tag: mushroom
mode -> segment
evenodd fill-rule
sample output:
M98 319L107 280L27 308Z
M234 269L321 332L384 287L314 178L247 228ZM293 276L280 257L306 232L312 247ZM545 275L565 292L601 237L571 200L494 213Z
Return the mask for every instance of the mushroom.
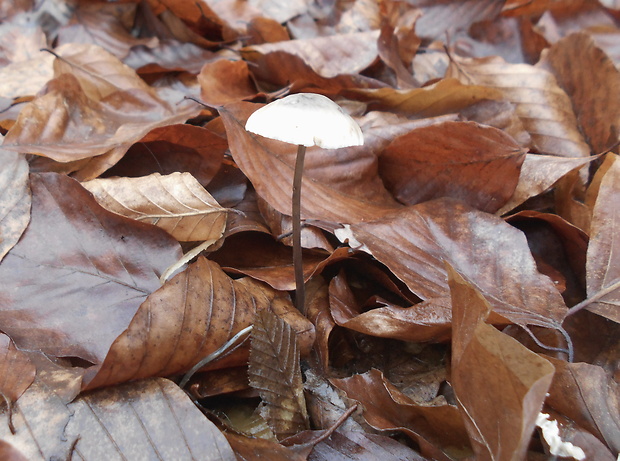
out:
M294 174L292 202L293 246L293 259L296 285L295 304L299 311L304 312L305 293L302 260L301 235L301 218L300 214L302 177L306 147L315 145L322 148L333 149L363 145L364 137L359 125L335 103L325 96L311 93L300 93L291 95L273 102L255 111L248 119L245 126L246 130L264 137L298 145Z

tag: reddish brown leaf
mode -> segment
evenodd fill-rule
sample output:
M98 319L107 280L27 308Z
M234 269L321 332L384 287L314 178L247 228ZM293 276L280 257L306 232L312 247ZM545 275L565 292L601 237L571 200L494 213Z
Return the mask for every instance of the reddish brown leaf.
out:
M202 68L198 76L198 81L201 88L201 98L207 105L214 106L219 106L245 99L249 99L256 94L256 90L251 80L247 64L245 61L232 61L221 59L205 64Z
M97 364L102 361L115 338L126 328L141 302L153 291L159 288L159 275L181 255L178 243L162 230L115 215L100 207L86 190L76 180L50 173L30 176L33 197L31 223L21 239L0 264L0 277L3 281L0 291L0 323L4 332L10 336L20 348L43 351L56 356L77 356Z
M273 461L305 461L307 457L294 452L291 448L285 447L274 441L257 438L252 438L239 435L229 432L225 432L224 434L233 449L238 460L245 461L252 461L258 458L264 458Z
M602 50L596 46L592 38L585 33L575 33L554 44L543 57L539 65L553 73L561 86L570 97L581 129L584 133L594 153L603 153L619 141L620 113L620 72ZM573 65L576 61L580 65Z
M302 217L319 219L336 222L354 222L383 214L396 207L377 175L376 158L371 149L372 142L368 149L364 146L334 150L327 150L316 147L308 149L306 156L306 166L304 174L302 201ZM294 157L297 146L252 135L244 129L244 122L257 105L240 103L227 106L221 113L226 127L231 151L237 163L252 182L259 195L280 212L290 215Z
M0 459L7 461L28 461L28 459L18 450L12 445L7 442L0 440Z
M442 456L438 459L450 459L448 453L455 452L465 454L471 451L467 435L463 423L456 407L447 404L434 406L418 405L403 394L384 378L381 372L373 369L369 372L348 378L331 380L334 385L346 392L347 396L361 403L364 408L364 417L368 423L376 429L383 430L400 430L417 442L421 447L434 446L435 455Z
M511 137L496 129L471 122L445 122L424 128L417 129L395 139L382 153L379 159L379 171L388 188L398 200L409 205L441 197L453 197L483 211L496 212L511 196L516 186L525 152Z
M450 199L440 199L406 208L376 221L352 225L348 234L345 230L336 233L341 240L352 235L351 246L366 250L383 263L417 295L424 300L448 296L447 274L442 262L448 262L477 286L492 305L495 312L515 323L522 325L531 324L554 328L559 327L566 309L559 293L551 280L538 272L524 235L500 219L476 210Z
M0 156L2 163L0 170L0 262L6 254L17 242L26 228L30 220L31 195L28 180L28 164L24 156L19 154L0 150Z
M524 459L536 421L552 379L554 368L549 362L526 348L517 341L484 322L491 310L491 306L477 289L450 267L448 273L452 299L453 317L452 370L450 379L476 455L476 459L484 460L509 459Z
M6 404L15 403L18 399L34 380L36 372L35 367L29 359L27 354L16 349L15 346L8 336L0 333L0 378L0 395Z
M569 418L577 424L590 432L608 445L610 449L616 452L620 451L620 422L617 417L620 412L620 404L617 399L618 391L618 383L605 372L601 367L585 363L568 363L555 359L550 359L556 370L546 403L553 408Z
M531 135L534 147L540 153L568 157L588 157L591 151L578 129L577 122L570 100L558 84L553 74L543 69L523 64L510 64L497 57L475 59L455 57L446 76L458 78L462 83L486 86L501 91L505 100L515 104L517 113L526 129Z
M264 405L260 412L279 439L292 435L309 428L309 423L303 388L299 358L299 351L295 331L284 321L268 310L257 312L251 336L252 342L250 353L248 373L251 386L258 390Z
M128 327L113 343L105 361L99 369L90 369L84 380L84 386L90 388L153 376L167 376L187 371L200 360L216 350L242 329L252 324L256 311L269 308L281 315L294 309L289 301L263 285L250 279L232 280L214 263L200 257L197 262L167 282L143 303ZM248 351L245 347L217 362L217 367L238 366L246 363ZM303 325L293 324L293 328L299 328L301 336L312 335L310 322L306 321ZM293 312L293 320L300 315Z
M608 158L609 167L600 172L600 185L593 210L590 232L590 238L587 256L587 273L586 280L588 298L593 296L620 281L620 241L617 230L620 223L620 162L617 155L611 154ZM620 323L620 288L616 288L589 307L590 310Z

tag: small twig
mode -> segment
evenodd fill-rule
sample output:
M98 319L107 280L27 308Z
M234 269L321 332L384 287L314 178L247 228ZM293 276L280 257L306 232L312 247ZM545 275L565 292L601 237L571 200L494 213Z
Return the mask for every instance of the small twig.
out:
M540 341L528 327L524 325L520 325L523 329L538 346L545 350L550 351L558 352L567 354L567 362L573 362L574 358L574 352L572 340L566 331L562 327L558 328L558 330L564 338L567 344L567 348L561 348L557 347L549 346Z
M215 360L224 354L234 351L237 348L248 338L253 326L252 324L237 333L223 345L214 352L205 357L190 369L179 383L179 388L184 388L195 373L200 369L209 363ZM234 344L242 337L244 338L238 344Z
M587 307L591 304L596 302L603 297L608 294L620 288L620 279L618 279L607 287L601 290L589 298L588 298L572 307L567 311L565 318L566 318L574 314Z

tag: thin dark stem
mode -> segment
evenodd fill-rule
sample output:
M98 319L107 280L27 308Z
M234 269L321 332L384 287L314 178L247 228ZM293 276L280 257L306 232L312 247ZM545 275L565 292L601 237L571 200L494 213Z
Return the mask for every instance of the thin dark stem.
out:
M612 282L609 286L599 291L589 298L570 308L567 312L565 316L566 317L573 315L579 311L598 301L600 299L606 295L620 288L620 278Z
M300 312L304 313L305 293L301 242L301 195L303 168L306 149L304 145L298 145L293 182L292 209L293 241L293 259L296 289L295 300L296 307Z

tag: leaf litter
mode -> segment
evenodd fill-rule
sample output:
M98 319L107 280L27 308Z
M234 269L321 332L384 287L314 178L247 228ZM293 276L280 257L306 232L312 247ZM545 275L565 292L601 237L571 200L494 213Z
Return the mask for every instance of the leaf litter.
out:
M443 0L439 2L307 1L158 1L111 3L0 0L0 135L0 457L11 459L220 459L371 460L545 459L562 449L575 459L614 460L620 449L618 385L620 258L618 231L620 115L619 9L614 2L546 2ZM248 117L266 103L299 92L320 93L336 102L361 125L366 144L344 149L308 149L301 206L306 312L295 310L290 218L295 146L254 136L243 128Z

